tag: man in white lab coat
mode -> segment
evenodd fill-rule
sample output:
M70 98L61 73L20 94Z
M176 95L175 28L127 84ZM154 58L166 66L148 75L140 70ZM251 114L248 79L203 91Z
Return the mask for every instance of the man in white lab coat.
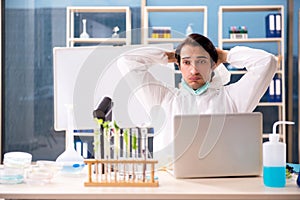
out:
M255 108L268 87L274 75L277 68L277 61L274 55L262 50L254 49L247 47L235 47L228 51L216 49L210 40L206 37L199 34L191 34L178 46L175 52L167 52L163 49L151 47L147 47L136 49L125 53L118 59L118 67L124 73L130 73L141 85L144 94L139 97L145 106L149 111L154 106L158 106L162 109L165 116L164 122L160 123L160 127L155 127L156 135L154 139L154 152L158 155L165 155L165 153L171 151L172 135L172 120L174 115L183 114L225 113L246 112L252 112ZM173 62L177 63L182 74L181 88L174 88L161 83L152 76L148 71L151 66L159 64L165 65L169 62ZM228 63L237 68L246 68L247 71L240 80L231 84L227 84L230 80L230 74L222 63Z

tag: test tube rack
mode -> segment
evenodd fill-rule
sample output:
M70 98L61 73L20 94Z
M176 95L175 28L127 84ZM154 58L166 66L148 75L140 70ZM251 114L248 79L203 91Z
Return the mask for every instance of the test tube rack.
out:
M84 186L91 186L124 187L158 187L159 185L158 180L155 180L155 166L158 162L157 160L147 159L149 160L143 159L139 160L135 159L126 160L119 159L121 160L107 159L108 160L100 159L101 160L95 159L87 159L83 161L87 164L88 170L88 181L84 183ZM137 173L136 168L137 164L143 166L142 175L141 173L138 177ZM149 178L146 174L146 169L150 164L150 171Z

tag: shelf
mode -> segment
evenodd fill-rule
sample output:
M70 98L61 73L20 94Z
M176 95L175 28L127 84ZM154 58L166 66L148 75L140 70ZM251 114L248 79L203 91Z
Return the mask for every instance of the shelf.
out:
M131 15L130 8L127 6L99 6L101 7L93 6L83 6L79 7L75 6L70 6L72 7L67 7L66 24L66 46L68 47L72 47L77 43L91 43L112 44L124 44L128 45L131 44ZM125 13L125 18L126 26L125 30L126 34L126 38L86 38L88 39L80 38L75 38L74 35L74 16L76 12L76 14L81 13Z
M229 70L229 72L233 75L242 75L246 73L248 71L244 70Z
M181 42L186 38L148 38L147 41L149 43L169 43L167 42L172 43Z
M90 137L94 136L94 133L73 133L74 136L82 136L86 137L86 136Z
M70 12L91 13L96 13L100 12L105 13L114 13L123 12L127 12L129 11L129 7L126 6L122 7L123 6L104 7L86 6L79 7L75 6L75 7L70 6L72 7L67 7L68 11Z
M276 11L280 12L284 7L281 5L271 5L269 6L220 6L220 10L222 10L224 12L243 12L266 11Z
M248 72L245 70L229 70L229 72L233 75L242 75ZM278 74L282 74L284 72L282 70L278 70L274 73Z
M261 102L257 105L260 106L270 106L283 107L284 106L282 102Z
M110 44L126 44L127 39L125 38L69 38L68 40L69 42L78 43L93 43Z
M207 7L205 6L146 6L145 9L148 12L205 12L207 11Z
M242 43L261 42L280 42L282 45L282 51L284 48L284 13L283 15L284 10L284 6L280 5L265 5L259 6L254 5L252 6L221 6L219 7L218 20L218 33L218 44L219 48L223 48L223 43ZM283 27L281 31L282 37L278 38L257 38L239 39L235 39L223 38L223 13L228 12L261 12L259 11L263 11L270 12L275 11L281 13L282 22L282 26L280 27Z
M220 40L225 43L246 43L250 42L248 43L259 42L282 42L283 38L256 38L240 39L228 39L224 38Z
M173 43L180 42L184 39L182 38L150 38L149 35L148 31L149 25L149 13L154 12L199 12L203 13L203 35L207 36L207 6L146 6L146 2L145 0L143 4L142 2L141 21L142 23L141 28L142 26L141 35L141 40L143 44L154 43Z

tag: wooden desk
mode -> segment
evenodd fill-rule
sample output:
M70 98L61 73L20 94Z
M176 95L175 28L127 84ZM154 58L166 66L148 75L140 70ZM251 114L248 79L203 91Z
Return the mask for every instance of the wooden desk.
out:
M52 183L45 185L32 185L28 184L8 185L0 185L0 198L9 199L282 199L286 200L291 199L300 199L300 188L294 183L288 182L286 188L268 188L263 186L262 177L240 178L223 178L189 179L176 179L166 172L158 172L157 175L159 178L160 187L141 188L133 187L83 187L87 177L86 176L78 177L68 177L60 175L53 180Z

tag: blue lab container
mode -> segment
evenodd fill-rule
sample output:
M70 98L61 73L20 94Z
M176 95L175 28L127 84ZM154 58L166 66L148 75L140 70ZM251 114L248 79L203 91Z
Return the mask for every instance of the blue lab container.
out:
M269 134L269 141L263 143L263 177L264 185L268 187L285 187L286 183L286 144L281 142L279 142L279 134Z
M264 186L265 185L269 187L285 187L286 183L286 168L284 167L270 167L264 166L263 169L263 173L264 179L263 177L264 182Z

